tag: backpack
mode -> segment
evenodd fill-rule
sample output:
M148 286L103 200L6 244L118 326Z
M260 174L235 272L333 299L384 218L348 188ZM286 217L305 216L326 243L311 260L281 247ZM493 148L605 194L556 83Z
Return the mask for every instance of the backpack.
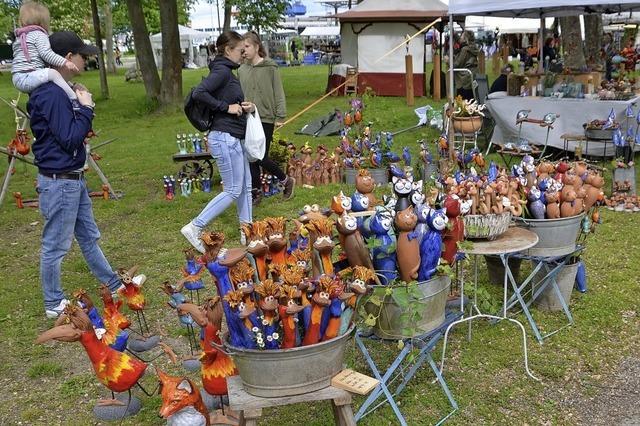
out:
M198 130L203 132L209 130L212 123L211 112L207 106L193 98L193 93L196 88L192 88L190 92L185 98L184 109L185 114L191 124Z

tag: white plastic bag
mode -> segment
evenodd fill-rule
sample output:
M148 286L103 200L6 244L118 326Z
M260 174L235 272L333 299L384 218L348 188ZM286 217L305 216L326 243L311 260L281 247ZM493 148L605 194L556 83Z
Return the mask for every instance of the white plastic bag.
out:
M264 131L257 108L254 108L254 112L248 114L244 144L246 153L249 162L254 162L263 159L265 154L266 139Z

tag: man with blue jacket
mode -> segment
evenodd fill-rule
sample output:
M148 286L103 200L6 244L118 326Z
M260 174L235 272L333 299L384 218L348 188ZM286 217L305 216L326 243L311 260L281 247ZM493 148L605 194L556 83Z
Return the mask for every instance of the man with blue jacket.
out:
M83 86L78 84L73 87L78 100L70 100L61 87L48 81L33 91L27 104L27 109L31 117L30 123L35 142L32 147L38 171L37 190L39 197L39 208L44 220L41 248L40 272L46 317L57 318L69 302L64 295L61 284L61 263L70 248L75 237L91 271L101 283L106 283L113 292L122 284L98 245L100 234L94 219L91 202L85 182L83 169L86 157L84 139L92 127L94 105L91 93ZM85 44L74 32L62 31L50 35L50 42L52 50L75 64L78 70L83 70L86 56L98 54L97 48ZM67 82L81 71L71 71L63 66L57 69Z

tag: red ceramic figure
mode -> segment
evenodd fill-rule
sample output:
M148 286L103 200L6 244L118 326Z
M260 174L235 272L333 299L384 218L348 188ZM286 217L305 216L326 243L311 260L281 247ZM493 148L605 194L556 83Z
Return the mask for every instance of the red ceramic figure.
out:
M156 368L157 373L160 383L162 402L159 412L160 416L167 420L168 424L173 425L210 425L209 415L199 390L193 381L185 377L170 376Z
M283 339L281 344L281 348L284 349L292 348L298 346L300 342L300 338L297 323L298 319L297 314L305 308L295 301L301 297L301 292L297 287L286 285L282 286L282 292L280 300L280 304L278 307L278 311L282 325L283 333Z
M442 258L447 261L449 265L453 265L458 250L457 243L464 240L464 223L460 209L460 202L457 197L447 196L443 204L446 210L446 216L448 217L449 227L443 233L444 252L443 250Z
M128 270L121 268L117 271L123 285L117 290L118 295L124 299L130 309L136 313L141 334L144 334L144 330L149 331L144 314L145 303L145 298L142 292L142 284L146 281L146 277L143 275L134 275L138 268L137 265Z
M285 223L286 225L286 218L282 217L266 218L265 220L268 225L267 232L267 244L269 248L269 252L271 256L271 260L273 264L279 264L283 265L286 264L286 253L287 245Z
M122 300L114 301L110 290L107 286L103 284L100 288L100 295L104 305L104 318L110 318L120 329L124 329L128 328L131 324L130 320L119 310L122 304Z

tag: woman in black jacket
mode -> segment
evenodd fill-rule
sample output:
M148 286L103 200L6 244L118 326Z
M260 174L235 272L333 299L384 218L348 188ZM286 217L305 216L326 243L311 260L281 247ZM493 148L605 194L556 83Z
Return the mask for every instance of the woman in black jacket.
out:
M251 177L248 161L243 147L246 125L246 114L254 111L254 104L244 101L244 96L238 80L232 71L238 68L242 62L243 48L243 37L235 31L226 31L219 36L216 42L217 56L209 63L210 73L193 92L193 97L196 101L206 104L212 112L212 122L208 136L208 145L210 153L215 160L223 182L223 190L210 201L196 218L182 228L181 232L196 249L204 254L204 245L200 239L200 235L204 227L215 218L221 214L235 201L237 202L237 213L241 224L252 222Z

